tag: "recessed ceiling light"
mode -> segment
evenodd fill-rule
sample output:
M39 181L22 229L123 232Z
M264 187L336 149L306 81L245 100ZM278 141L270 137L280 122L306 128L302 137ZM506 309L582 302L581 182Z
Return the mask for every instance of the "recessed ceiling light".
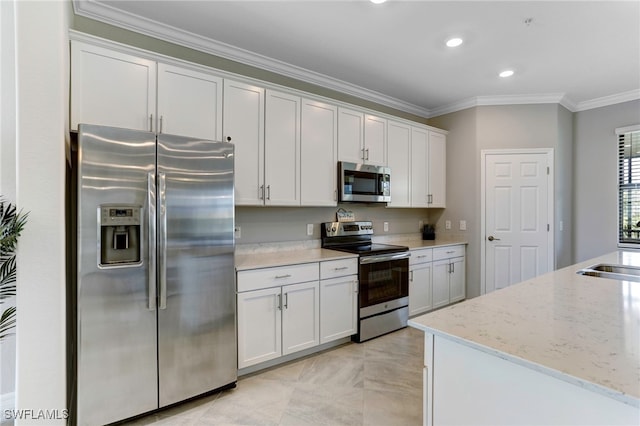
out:
M369 0L373 3L376 4L380 4L386 2L386 0Z
M447 46L450 47L455 47L460 46L463 42L464 41L460 38L450 38L446 43Z
M514 73L514 71L512 70L507 70L500 72L499 76L504 78L512 76Z

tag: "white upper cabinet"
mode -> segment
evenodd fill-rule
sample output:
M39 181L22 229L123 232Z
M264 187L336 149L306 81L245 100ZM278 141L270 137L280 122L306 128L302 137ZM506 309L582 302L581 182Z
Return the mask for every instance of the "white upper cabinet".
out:
M410 174L411 154L411 126L401 123L389 120L388 123L388 165L391 169L391 201L387 206L394 207L411 207L411 184L412 182Z
M364 128L364 163L383 166L387 166L387 160L386 156L387 152L387 119L368 114L365 115Z
M338 127L337 118L337 106L303 98L302 102L301 125L301 158L300 162L301 170L301 206L337 206L337 131Z
M156 62L117 52L80 42L72 41L71 48L71 130L77 130L78 124L82 123L117 127L148 131L155 131L154 121L156 104Z
M342 161L386 166L387 120L377 116L363 113L363 112L340 107L338 110L338 160Z
M222 79L214 75L185 68L156 62L103 48L73 41L72 46L71 85L71 129L76 130L79 123L86 123L171 134L219 141L222 137Z
M390 207L416 207L420 208L431 207L445 208L445 188L446 136L429 130L423 127L413 126L399 122L388 120L388 164L391 169L391 200Z
M429 164L428 158L429 142L429 133L426 129L416 128L412 128L411 143L411 203L412 207L430 207L429 202L428 182Z
M266 93L265 122L265 184L264 195L265 205L277 205L281 206L300 205L300 110L301 98L296 96L267 89Z
M429 161L428 165L429 175L428 179L429 185L429 207L438 207L442 208L446 207L446 135L430 131L429 134Z
M235 205L263 205L264 183L264 109L265 89L256 86L225 79L224 83L223 122L223 139L234 144L235 148L234 156L235 162Z
M338 110L338 157L339 161L358 163L363 163L364 155L363 149L364 145L364 113L362 112L340 107Z
M108 126L230 142L235 145L235 204L249 206L337 206L337 165L339 161L391 167L391 207L445 207L446 149L446 136L410 122L386 118L354 105L338 106L293 90L272 90L270 84L260 87L238 76L239 81L219 77L214 69L115 44L111 50L107 41L85 42L90 36L71 41L70 128L76 131L80 123Z
M217 76L161 63L158 66L158 124L157 133L165 133L218 141L222 140L222 116L223 80Z

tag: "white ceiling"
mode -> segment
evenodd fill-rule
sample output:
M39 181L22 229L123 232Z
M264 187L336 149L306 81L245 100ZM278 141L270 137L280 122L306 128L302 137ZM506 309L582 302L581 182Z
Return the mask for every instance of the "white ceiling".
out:
M227 1L127 1L74 1L76 13L143 33L339 90L420 115L431 116L477 104L560 102L573 111L640 98L640 1L409 1L391 0L377 6L367 0ZM451 36L463 37L464 43L458 49L447 48L443 43ZM498 72L512 68L516 75L506 79L498 77Z

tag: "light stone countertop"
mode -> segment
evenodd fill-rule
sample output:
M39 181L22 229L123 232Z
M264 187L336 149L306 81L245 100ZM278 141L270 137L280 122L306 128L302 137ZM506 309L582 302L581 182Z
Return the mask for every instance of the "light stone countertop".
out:
M320 240L309 240L305 241L236 245L235 262L236 270L238 271L270 267L284 266L303 263L307 263L358 257L355 254L320 248ZM435 240L420 240L420 234L402 234L387 236L374 236L373 241L379 243L386 243L406 246L410 249L429 248L462 244L467 244L467 240L457 237L439 238Z
M577 270L599 263L609 263L640 266L640 252L620 250L615 252L534 278L498 291L411 319L409 325L429 333L441 336L590 390L601 393L636 407L640 407L640 283L593 277L575 274Z
M235 260L236 270L239 271L270 267L284 266L304 263L308 263L349 258L357 258L356 254L318 248L307 248L296 250L282 250L267 252L259 252L240 254L235 254Z

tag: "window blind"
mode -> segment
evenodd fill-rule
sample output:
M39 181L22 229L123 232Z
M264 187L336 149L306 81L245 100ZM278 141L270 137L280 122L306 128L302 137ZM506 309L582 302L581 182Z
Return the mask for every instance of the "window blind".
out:
M633 131L618 134L619 160L618 166L619 174L619 243L624 244L640 244L640 131Z

